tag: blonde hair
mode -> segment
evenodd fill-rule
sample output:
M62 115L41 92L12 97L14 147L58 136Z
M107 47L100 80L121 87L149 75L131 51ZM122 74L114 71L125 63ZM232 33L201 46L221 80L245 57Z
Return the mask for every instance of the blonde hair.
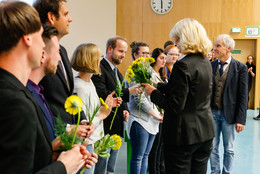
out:
M194 53L198 53L198 52L206 56L211 50L212 48L212 44L208 37L205 29L197 20L189 18L186 18L176 23L170 33L170 38L175 41L177 41L177 47L180 48L181 53L184 54Z
M92 43L85 43L87 44L82 44L77 47L72 56L71 63L73 69L77 71L82 72L98 74L100 75L101 73L100 66L101 53L99 47Z

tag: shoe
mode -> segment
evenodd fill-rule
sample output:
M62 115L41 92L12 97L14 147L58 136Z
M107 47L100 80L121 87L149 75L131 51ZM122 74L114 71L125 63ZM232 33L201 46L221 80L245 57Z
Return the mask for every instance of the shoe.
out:
M259 116L252 118L255 120L260 120L260 115L257 115Z

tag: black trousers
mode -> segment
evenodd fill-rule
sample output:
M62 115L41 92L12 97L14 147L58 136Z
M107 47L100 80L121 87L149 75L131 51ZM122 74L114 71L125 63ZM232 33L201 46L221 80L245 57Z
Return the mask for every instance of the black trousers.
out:
M156 136L154 141L153 146L151 150L149 155L148 162L149 174L165 174L164 153L163 155L164 150L163 149L162 132L162 123L160 123L159 127L159 131Z
M212 143L213 139L210 140L205 142L189 145L176 146L164 144L165 165L166 169L166 174L206 174L207 170L207 163L211 153L212 147Z

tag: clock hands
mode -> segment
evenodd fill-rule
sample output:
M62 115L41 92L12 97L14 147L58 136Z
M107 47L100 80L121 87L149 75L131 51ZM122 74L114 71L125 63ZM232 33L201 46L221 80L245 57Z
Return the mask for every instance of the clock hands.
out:
M161 9L163 9L163 0L161 0Z

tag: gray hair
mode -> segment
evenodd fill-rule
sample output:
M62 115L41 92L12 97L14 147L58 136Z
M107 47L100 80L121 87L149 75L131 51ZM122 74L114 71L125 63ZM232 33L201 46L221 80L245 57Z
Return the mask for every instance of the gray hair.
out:
M229 48L230 47L232 52L233 49L234 51L235 45L235 41L234 40L230 35L226 34L222 34L218 36L218 39L222 39L223 42L226 48Z

